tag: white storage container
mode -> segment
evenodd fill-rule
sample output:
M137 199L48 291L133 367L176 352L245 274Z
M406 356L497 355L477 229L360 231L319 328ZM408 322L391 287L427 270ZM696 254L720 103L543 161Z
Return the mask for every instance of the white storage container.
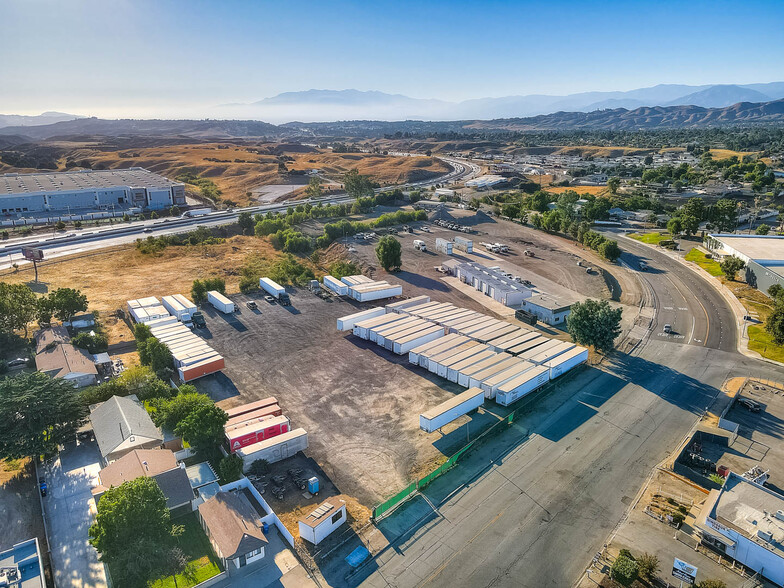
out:
M197 311L196 305L181 294L174 294L176 295L164 296L162 299L162 304L171 315L176 317L179 321L189 320L193 313Z
M467 253L473 253L473 241L459 236L454 237L454 247Z
M436 238L436 250L442 253L449 255L453 255L453 242L440 238Z
M552 380L572 369L578 365L588 360L588 349L581 347L575 347L575 348L547 362L545 365L550 371L550 379Z
M207 299L213 307L222 312L228 314L235 312L236 308L235 304L224 295L215 290L207 292Z
M402 295L402 285L386 284L376 287L364 289L358 291L354 290L357 294L357 300L361 302L366 302L390 298Z
M323 279L323 285L331 291L338 295L348 295L348 285L337 279L329 275L325 275Z
M359 322L354 325L353 332L354 335L367 340L369 337L370 330L373 328L379 327L385 324L393 322L401 317L395 314L383 314L383 315Z
M481 406L484 402L484 393L479 389L473 388L463 392L420 415L420 428L427 433L431 433L443 426L463 415Z
M503 406L507 406L544 385L549 381L549 369L545 366L537 366L517 377L499 386L497 390L495 399L497 403Z
M277 299L279 298L281 294L285 294L285 288L281 286L269 278L263 277L259 279L259 284L262 289Z
M549 349L543 351L530 357L529 360L536 364L542 364L554 359L566 352L576 347L575 344L568 342L561 342L557 345L553 346Z
M503 354L506 358L479 372L473 374L469 379L467 386L470 387L481 387L482 384L493 378L500 373L512 367L521 360L507 354Z
M263 441L238 449L235 453L242 458L244 466L244 471L248 471L252 463L259 459L263 459L270 463L274 463L295 455L297 452L306 450L308 446L308 438L307 433L303 428L298 428Z
M454 348L467 341L467 339L457 334L449 334L433 342L416 347L409 352L409 359L410 363L416 364L426 368L429 357L436 355Z
M425 367L431 372L437 374L438 372L438 367L443 364L445 365L454 359L468 357L468 352L477 347L480 344L470 341L451 349L433 355L428 358Z
M355 323L385 314L385 309L382 307L377 307L342 317L337 319L337 331L349 331L353 329Z
M439 326L435 326L410 336L404 339L397 341L393 344L393 352L400 355L406 354L412 349L424 343L434 341L444 336L444 329Z
M500 354L488 349L488 351L491 355L483 360L464 367L458 370L457 379L457 383L467 388L470 387L470 380L472 376L479 374L501 362L506 360L506 354Z
M490 377L483 380L479 386L485 393L486 399L493 399L499 387L510 380L518 377L526 371L535 367L532 363L522 360L516 359L515 363Z
M498 355L497 353L480 344L480 351L471 356L468 357L459 362L450 364L446 370L444 377L450 381L457 383L459 379L460 374L477 364L485 361ZM439 375L441 375L442 370L439 369Z
M405 300L386 305L386 312L399 312L403 309L407 309L422 305L430 302L430 297L426 295L421 295Z

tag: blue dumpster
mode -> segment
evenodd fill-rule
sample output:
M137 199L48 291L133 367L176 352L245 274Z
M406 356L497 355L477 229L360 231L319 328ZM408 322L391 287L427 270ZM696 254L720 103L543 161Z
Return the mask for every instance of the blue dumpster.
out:
M269 530L269 526L267 522L265 520L263 523L262 521L262 526L263 534L268 534Z

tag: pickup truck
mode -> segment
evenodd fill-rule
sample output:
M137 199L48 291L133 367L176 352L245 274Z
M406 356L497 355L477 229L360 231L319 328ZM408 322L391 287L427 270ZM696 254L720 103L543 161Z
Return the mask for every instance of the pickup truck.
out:
M193 323L196 328L202 328L206 327L206 322L203 314L199 311L193 313L191 317Z

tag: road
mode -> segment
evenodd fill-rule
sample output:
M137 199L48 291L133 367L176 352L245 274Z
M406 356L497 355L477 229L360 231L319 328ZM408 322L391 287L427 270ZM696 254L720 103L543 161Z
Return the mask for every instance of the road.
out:
M5 241L0 248L0 269L7 269L14 263L21 264L25 263L21 250L22 246L42 248L47 259L69 255L130 243L147 236L160 236L187 232L199 227L213 227L235 222L241 212L262 213L273 211L282 211L309 202L318 202L314 200L299 200L235 209L231 211L216 211L204 216L192 218L172 218L141 221L103 229L77 231L64 236L39 235ZM452 183L471 177L479 173L479 168L474 164L460 160L445 157L441 159L452 167L452 171L442 176L428 180L392 187L378 188L376 192L398 188L414 189L428 187L432 185ZM317 200L327 205L352 201L352 197L344 194L331 196Z
M378 556L363 575L347 583L371 587L458 586L566 587L576 582L620 519L652 468L675 448L717 394L726 377L751 374L781 380L784 371L775 366L740 355L735 350L735 320L725 301L707 282L672 259L642 244L624 244L624 261L634 268L639 256L647 259L651 270L638 274L648 289L656 312L652 332L630 355L618 354L601 367L590 367L560 386L528 415L423 491L428 502L416 499L379 524L392 537L397 530L413 527ZM665 322L673 326L672 337L661 333Z

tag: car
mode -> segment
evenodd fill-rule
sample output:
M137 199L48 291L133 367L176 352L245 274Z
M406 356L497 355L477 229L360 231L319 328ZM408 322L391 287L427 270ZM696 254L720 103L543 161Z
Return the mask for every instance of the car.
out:
M255 310L257 309L257 305L255 301L251 300L245 302L246 307L251 310Z
M274 297L270 295L265 295L267 296L264 296L265 301L271 304L273 304L275 303L275 299Z
M146 228L142 230L144 231L142 232L147 233L152 233L153 231L153 229L151 228Z
M761 408L760 404L755 401L748 398L739 398L737 403L744 408L752 412L760 412Z
M16 358L7 362L8 367L16 367L23 366L27 364L27 358L23 358L19 357L21 358Z
M672 328L670 324L665 324L663 328L663 332L668 334L672 332Z

